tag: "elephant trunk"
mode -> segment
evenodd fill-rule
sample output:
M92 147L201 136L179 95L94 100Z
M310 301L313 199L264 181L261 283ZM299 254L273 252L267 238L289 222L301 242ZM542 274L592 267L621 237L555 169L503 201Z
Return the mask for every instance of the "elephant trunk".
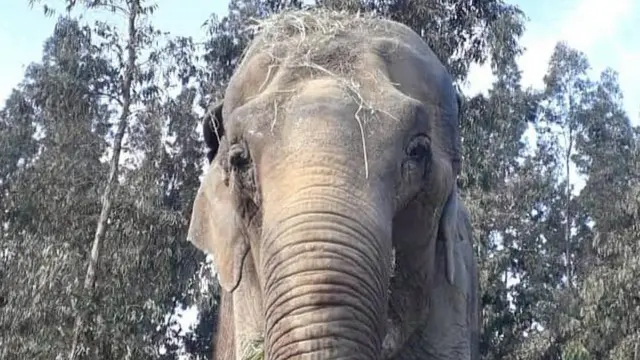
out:
M325 359L379 359L384 332L390 267L391 219L384 219L374 201L362 201L366 197L342 190L335 186L317 186L294 189L285 199L277 201L279 211L265 211L262 256L266 319L265 353L268 360L283 360L320 358Z

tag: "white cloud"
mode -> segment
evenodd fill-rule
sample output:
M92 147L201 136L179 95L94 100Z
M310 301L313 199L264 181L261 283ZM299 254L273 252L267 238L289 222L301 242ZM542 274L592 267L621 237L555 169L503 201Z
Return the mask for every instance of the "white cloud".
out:
M611 39L618 34L618 28L621 23L632 14L632 9L633 5L632 0L619 0L609 1L605 6L601 0L581 0L575 7L568 18L564 21L564 25L561 30L559 37L567 41L574 47L581 50L586 51L596 42Z
M467 76L467 80L463 87L464 92L468 95L472 96L473 94L480 93L485 93L491 86L494 79L491 69L490 64L486 64L479 66L475 63L470 66L468 75Z
M615 67L618 71L620 76L619 79L620 85L623 92L625 106L628 113L635 125L640 125L640 47L634 51L620 51L620 56Z
M595 76L608 65L620 73L620 84L625 97L626 108L634 123L640 124L638 120L640 89L640 69L637 65L640 60L640 49L637 44L626 43L627 37L623 35L624 27L637 19L639 7L630 0L614 0L603 6L602 2L597 0L580 0L573 2L571 7L560 12L566 15L555 18L548 17L544 19L533 18L527 25L527 29L521 40L526 52L517 60L522 72L522 82L524 86L540 87L555 45L559 41L565 41L572 47L585 53L590 61ZM469 75L469 83L465 89L470 93L485 92L491 85L493 78L489 64L482 66L472 66Z
M545 24L546 33L538 34L531 32L523 35L523 43L527 50L519 62L523 71L523 84L537 87L542 85L542 78L546 72L548 63L555 45L559 41L565 41L572 47L585 53L591 61L598 54L594 51L595 46L603 42L615 42L615 37L619 35L619 27L631 13L632 0L619 0L610 2L607 6L602 6L602 2L595 0L581 0L576 3L573 8L568 11L568 16L550 24ZM623 55L614 51L608 57L607 61L609 66L615 66L615 57ZM539 24L535 24L537 29L544 28Z

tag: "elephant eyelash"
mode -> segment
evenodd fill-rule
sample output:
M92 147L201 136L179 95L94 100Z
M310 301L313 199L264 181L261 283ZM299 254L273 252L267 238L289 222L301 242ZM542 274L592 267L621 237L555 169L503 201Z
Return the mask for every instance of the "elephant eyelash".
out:
M422 182L427 178L429 169L429 161L432 156L429 137L425 133L420 133L413 137L405 149L405 155L407 156L402 163L401 167L404 179L409 182L418 181Z
M260 198L256 184L255 177L255 170L252 165L252 159L247 144L239 139L234 141L229 146L226 157L222 160L225 173L225 182L235 194L236 200L242 210L243 217L253 217L253 215L248 215L256 211L251 209L253 205L257 209L260 202Z
M418 144L415 145L408 149L408 155L413 159L421 160L426 158L430 155L430 151L429 147Z
M231 145L228 153L229 163L233 168L242 168L249 164L250 158L249 153L247 147L242 143L238 142Z
M417 161L421 161L430 157L431 153L430 142L428 136L425 134L418 134L413 138L409 144L406 149L406 153L412 160Z

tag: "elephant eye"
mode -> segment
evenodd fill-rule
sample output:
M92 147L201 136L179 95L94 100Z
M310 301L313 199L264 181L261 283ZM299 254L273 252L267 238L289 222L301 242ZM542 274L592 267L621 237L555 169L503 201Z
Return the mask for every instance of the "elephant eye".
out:
M406 150L406 154L414 161L422 161L426 159L430 156L430 146L428 137L424 134L420 134L413 138L409 144Z
M427 175L429 168L429 162L431 155L431 151L429 138L424 134L419 134L412 139L405 150L406 156L407 156L402 163L402 170L404 179L409 182L418 181L423 181Z
M229 152L229 163L232 167L236 168L240 168L246 166L249 162L249 155L247 147L242 143L235 143L230 146Z

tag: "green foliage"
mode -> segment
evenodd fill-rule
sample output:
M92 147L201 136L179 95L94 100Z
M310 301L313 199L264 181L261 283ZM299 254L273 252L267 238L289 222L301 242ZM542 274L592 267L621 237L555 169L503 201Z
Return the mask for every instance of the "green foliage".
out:
M589 354L587 350L583 345L578 342L570 342L563 348L561 360L590 360Z
M24 151L21 163L28 166L14 169L6 179L7 195L0 218L5 227L2 236L4 272L2 286L7 295L7 306L2 308L2 326L17 336L7 339L6 358L46 358L64 348L64 342L52 340L60 337L60 325L69 322L76 308L77 281L83 270L78 266L87 252L85 244L90 235L99 211L99 197L100 185L94 180L104 175L106 169L99 159L105 147L104 131L109 110L87 94L101 87L93 78L79 69L93 69L92 75L101 76L107 68L101 66L99 55L90 48L87 31L72 20L61 18L53 37L45 43L43 61L29 67L21 90L15 90L5 108L6 124L15 132L32 135L25 145L36 151ZM2 144L3 149L12 147L12 138ZM22 122L26 115L31 120L30 125ZM34 345L25 347L20 346L21 342Z
M54 358L69 351L74 317L79 314L86 319L79 342L79 357L159 357L160 347L171 348L174 338L171 333L175 320L167 318L177 306L188 303L189 292L198 285L195 277L204 256L184 241L192 200L197 189L203 155L197 133L199 118L194 111L195 90L186 88L175 98L162 98L156 73L162 74L160 50L151 48L160 32L141 25L135 45L138 50L149 49L150 56L134 69L130 97L125 100L126 86L121 76L126 65L126 42L117 35L118 27L100 22L93 28L82 26L70 17L61 17L44 47L43 60L28 67L23 82L4 107L2 125L14 136L2 138L2 149L12 149L0 162L7 171L1 182L8 201L2 203L2 254L1 293L6 304L0 310L0 326L9 337L0 339L3 359ZM136 108L130 118L131 135L125 141L126 155L139 154L138 161L128 162L118 175L119 186L112 196L112 210L96 270L96 280L89 291L82 291L91 244L96 228L108 172L104 159L112 153L117 120L122 118L125 102ZM175 139L167 144L166 136Z

